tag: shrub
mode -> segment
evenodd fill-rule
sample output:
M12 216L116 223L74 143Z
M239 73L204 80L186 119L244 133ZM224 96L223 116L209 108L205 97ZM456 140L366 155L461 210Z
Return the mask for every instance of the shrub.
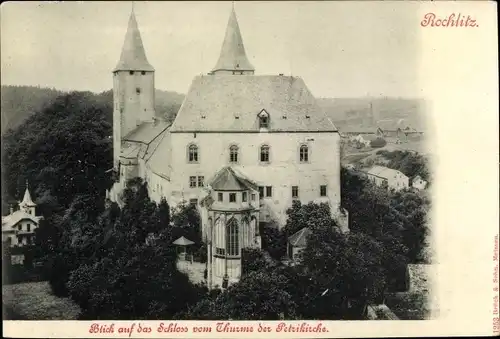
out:
M371 140L370 146L373 148L379 148L383 147L388 143L382 138L378 138L372 141Z

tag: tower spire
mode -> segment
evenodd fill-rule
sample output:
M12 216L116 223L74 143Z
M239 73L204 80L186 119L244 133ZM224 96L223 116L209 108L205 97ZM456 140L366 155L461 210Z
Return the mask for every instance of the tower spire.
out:
M114 71L154 71L154 69L148 61L146 55L135 15L134 1L132 3L132 8L128 24L128 26L119 62Z
M246 55L245 49L234 7L234 2L233 0L231 12L228 22L224 39L218 61L212 72L215 73L221 71L221 72L228 71L240 71L253 74L255 69L251 64Z

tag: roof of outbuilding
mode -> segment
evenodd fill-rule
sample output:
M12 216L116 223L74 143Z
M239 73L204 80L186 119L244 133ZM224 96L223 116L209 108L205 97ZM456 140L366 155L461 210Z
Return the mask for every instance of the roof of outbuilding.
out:
M305 247L307 243L307 238L311 232L309 228L305 227L300 230L291 236L290 236L288 241L292 246L301 247Z
M183 236L181 236L181 237L174 241L173 244L176 245L182 246L186 246L194 244L194 242L188 239Z
M392 169L385 167L376 165L372 167L365 173L387 179L392 177L396 175L401 175L405 176L403 173L397 170Z
M270 115L269 132L293 132L338 131L333 123L318 106L315 99L301 78L288 76L223 75L196 76L172 126L172 132L216 131L221 132L256 132L260 129L258 115L263 109Z
M122 140L128 141L139 142L148 144L154 139L162 132L167 129L170 124L169 122L159 119L155 121L147 121L142 123L134 129L127 134Z

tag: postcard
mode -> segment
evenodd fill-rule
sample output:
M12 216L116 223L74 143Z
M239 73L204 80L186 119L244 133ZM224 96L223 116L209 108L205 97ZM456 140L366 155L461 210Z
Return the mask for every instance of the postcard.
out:
M485 1L215 1L11 2L1 5L1 42L3 335L7 337L42 338L316 338L479 335L499 335L499 244L498 53L496 3Z

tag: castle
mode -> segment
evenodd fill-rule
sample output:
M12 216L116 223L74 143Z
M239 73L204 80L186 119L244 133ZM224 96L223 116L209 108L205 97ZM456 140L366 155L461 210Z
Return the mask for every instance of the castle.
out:
M343 230L347 231L347 212L340 207L340 136L335 126L325 115L301 78L282 75L255 75L255 69L247 57L234 7L231 11L219 58L213 70L205 75L195 77L173 123L155 114L154 82L155 70L147 58L134 13L131 13L120 59L113 73L114 114L113 133L115 183L108 193L110 199L121 205L121 195L128 179L141 176L147 184L151 200L159 202L164 196L172 207L184 201L197 205L202 219L203 239L208 243L209 261L208 268L209 286L237 281L241 272L241 249L247 247L260 247L259 223L271 223L281 226L286 223L286 211L294 200L329 203L334 217Z

